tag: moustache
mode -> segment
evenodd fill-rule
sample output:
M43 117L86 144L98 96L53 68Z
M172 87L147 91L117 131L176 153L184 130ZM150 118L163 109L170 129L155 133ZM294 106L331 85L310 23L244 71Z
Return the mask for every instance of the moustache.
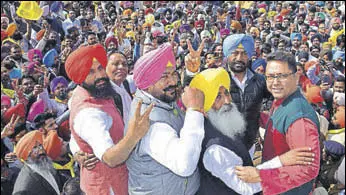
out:
M234 65L239 64L243 66L245 66L245 63L242 61L236 61L235 60Z
M105 77L101 78L99 78L94 81L94 85L95 85L100 82L103 81L106 83L110 80L109 79Z
M176 85L172 86L172 85L162 90L165 92L172 90L170 89L175 89L179 86Z

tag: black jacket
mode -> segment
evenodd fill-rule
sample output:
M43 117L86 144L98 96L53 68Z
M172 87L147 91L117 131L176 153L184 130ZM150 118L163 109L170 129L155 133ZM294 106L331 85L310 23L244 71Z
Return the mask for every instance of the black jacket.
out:
M243 139L243 142L249 150L254 143L259 131L259 122L260 112L262 104L264 98L269 98L272 96L267 89L266 84L265 78L263 76L253 72L249 68L247 71L247 78L244 93L235 82L230 73L231 83L231 87L230 91L233 103L235 103L239 111L244 115L246 122L246 128L247 130Z
M38 194L47 195L55 195L57 194L53 187L51 186L47 180L37 173L36 173L30 168L25 164L24 165L17 178L13 191L13 195L40 195ZM53 175L56 180L59 187L59 188L62 186L60 181L57 175L53 173ZM60 193L63 189L59 189Z

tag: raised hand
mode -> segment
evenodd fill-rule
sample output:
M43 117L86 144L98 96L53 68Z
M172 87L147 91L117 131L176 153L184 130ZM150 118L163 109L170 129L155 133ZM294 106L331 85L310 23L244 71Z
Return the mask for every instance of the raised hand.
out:
M127 133L136 140L140 140L147 132L149 130L150 124L149 116L154 106L153 102L146 110L143 115L140 115L140 112L142 104L142 100L138 102L137 107L135 113L135 115L130 119L128 128Z
M74 158L80 165L80 166L84 167L88 170L92 170L100 160L93 154L89 154L82 151L78 151L74 156Z
M14 114L13 114L11 118L9 123L6 125L1 133L1 139L2 139L11 135L14 133L14 130L20 118L19 114L18 116Z
M186 57L185 55L185 63L186 67L189 71L194 73L198 71L201 63L201 59L200 56L204 47L204 41L203 39L197 51L195 51L192 47L190 40L187 41L187 42L189 53Z
M187 87L184 88L184 91L182 95L182 101L184 105L186 108L190 108L203 112L204 106L204 93L201 91L195 88L192 88L187 86Z

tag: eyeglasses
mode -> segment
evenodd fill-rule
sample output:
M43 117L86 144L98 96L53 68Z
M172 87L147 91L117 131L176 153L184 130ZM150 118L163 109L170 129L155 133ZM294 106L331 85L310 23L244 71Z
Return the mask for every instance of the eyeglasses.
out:
M275 76L276 75L265 75L265 79L269 82L273 82L276 77L281 83L281 81L285 81L289 76L294 74L296 74L292 72L292 73L283 74L279 74Z

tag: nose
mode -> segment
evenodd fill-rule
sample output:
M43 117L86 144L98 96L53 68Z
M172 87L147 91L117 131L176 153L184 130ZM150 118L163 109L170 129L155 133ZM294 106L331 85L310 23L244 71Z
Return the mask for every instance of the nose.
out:
M231 99L230 95L225 95L225 104L230 104L231 103Z

